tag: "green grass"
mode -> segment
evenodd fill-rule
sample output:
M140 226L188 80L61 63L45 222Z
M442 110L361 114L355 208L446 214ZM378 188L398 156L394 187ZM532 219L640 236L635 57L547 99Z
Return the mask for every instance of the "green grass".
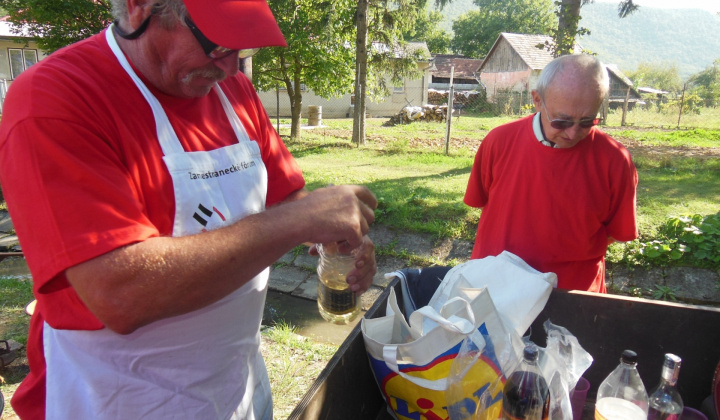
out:
M26 279L0 277L0 340L14 340L26 346L30 318L25 312L25 306L33 299L32 288L32 282ZM0 371L0 391L5 397L6 406L2 418L9 418L14 413L9 404L9 396L13 394L19 384L27 375L27 371L16 361ZM17 357L24 357L24 351L19 351Z
M286 419L325 366L330 358L336 353L338 347L325 344L316 343L304 337L297 335L292 326L282 322L262 331L262 353L266 363L273 397L274 419Z
M368 143L359 148L349 142L348 132L351 128L351 120L324 120L327 127L322 130L304 132L301 140L288 143L303 170L310 190L329 184L354 183L367 185L378 197L377 222L406 231L430 233L439 238L473 239L480 211L466 206L462 201L475 151L488 129L511 119L464 116L459 119L463 132L475 135L464 142L454 135L462 130L454 128L449 156L444 153L444 124L416 123L403 126L383 127L384 119L369 119L367 127ZM630 139L640 149L633 157L639 175L638 198L638 224L642 241L654 238L659 227L670 217L695 214L714 214L720 206L720 154L702 156L708 148L720 148L720 124L713 129L671 130L661 128L637 130L609 126L604 128L621 141ZM633 243L612 245L608 260L617 263L632 249ZM697 158L674 153L681 149L690 149L699 152Z

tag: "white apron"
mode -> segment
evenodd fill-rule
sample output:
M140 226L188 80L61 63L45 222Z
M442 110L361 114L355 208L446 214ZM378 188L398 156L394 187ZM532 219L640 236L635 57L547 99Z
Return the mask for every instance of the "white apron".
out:
M128 335L119 335L107 329L96 331L54 330L46 323L44 327L44 348L47 367L46 419L53 419L114 419L272 419L272 402L266 369L259 351L260 337L259 331L265 300L269 270L267 269L234 293L203 309L147 325ZM214 86L240 143L207 152L185 152L160 104L134 72L115 40L111 27L105 31L108 43L125 70L129 74L152 108L166 165L172 177L176 203L173 236L184 236L230 224L246 216L263 210L267 188L267 173L257 144L249 139L246 131L219 86Z

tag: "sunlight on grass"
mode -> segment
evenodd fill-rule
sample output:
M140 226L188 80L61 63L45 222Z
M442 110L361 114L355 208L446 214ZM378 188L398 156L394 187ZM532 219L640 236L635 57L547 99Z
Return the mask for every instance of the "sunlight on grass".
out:
M274 326L262 330L262 352L267 368L273 397L274 413L274 419L286 419L324 368L336 351L338 347L325 344L317 343L296 334L292 326L281 322Z

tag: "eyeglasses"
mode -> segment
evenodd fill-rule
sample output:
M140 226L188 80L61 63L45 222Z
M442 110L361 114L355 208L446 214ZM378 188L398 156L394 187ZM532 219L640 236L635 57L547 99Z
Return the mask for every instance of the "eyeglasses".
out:
M543 106L546 112L546 118L550 124L552 128L559 130L565 130L570 128L577 124L582 128L590 128L598 124L603 120L600 118L585 118L575 121L576 120L556 119L550 120L547 114L547 109L543 100Z
M220 46L212 42L205 36L188 16L185 16L184 21L203 49L204 53L209 57L213 59L221 59L230 55L236 51L240 59L251 57L259 51L259 48L235 50Z

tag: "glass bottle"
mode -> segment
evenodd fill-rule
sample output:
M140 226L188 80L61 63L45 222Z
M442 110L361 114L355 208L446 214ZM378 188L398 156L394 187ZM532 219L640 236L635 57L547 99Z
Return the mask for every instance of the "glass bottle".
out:
M548 386L537 364L539 350L533 343L524 347L522 364L508 377L503 390L502 419L507 420L547 420L549 416L550 400L550 394Z
M336 242L328 244L316 244L319 255L317 270L319 280L318 285L318 297L317 301L320 314L327 321L337 324L346 324L355 319L360 312L360 298L350 289L346 279L347 275L354 267L356 257L353 252L344 255Z
M595 410L595 420L646 420L648 411L648 396L644 385L637 370L637 354L631 350L624 350L621 357L620 363L600 385L598 389Z
M681 358L673 354L669 353L665 355L660 382L651 394L649 398L649 411L648 420L678 420L683 410L683 401L677 390L676 385L679 375L681 364Z

